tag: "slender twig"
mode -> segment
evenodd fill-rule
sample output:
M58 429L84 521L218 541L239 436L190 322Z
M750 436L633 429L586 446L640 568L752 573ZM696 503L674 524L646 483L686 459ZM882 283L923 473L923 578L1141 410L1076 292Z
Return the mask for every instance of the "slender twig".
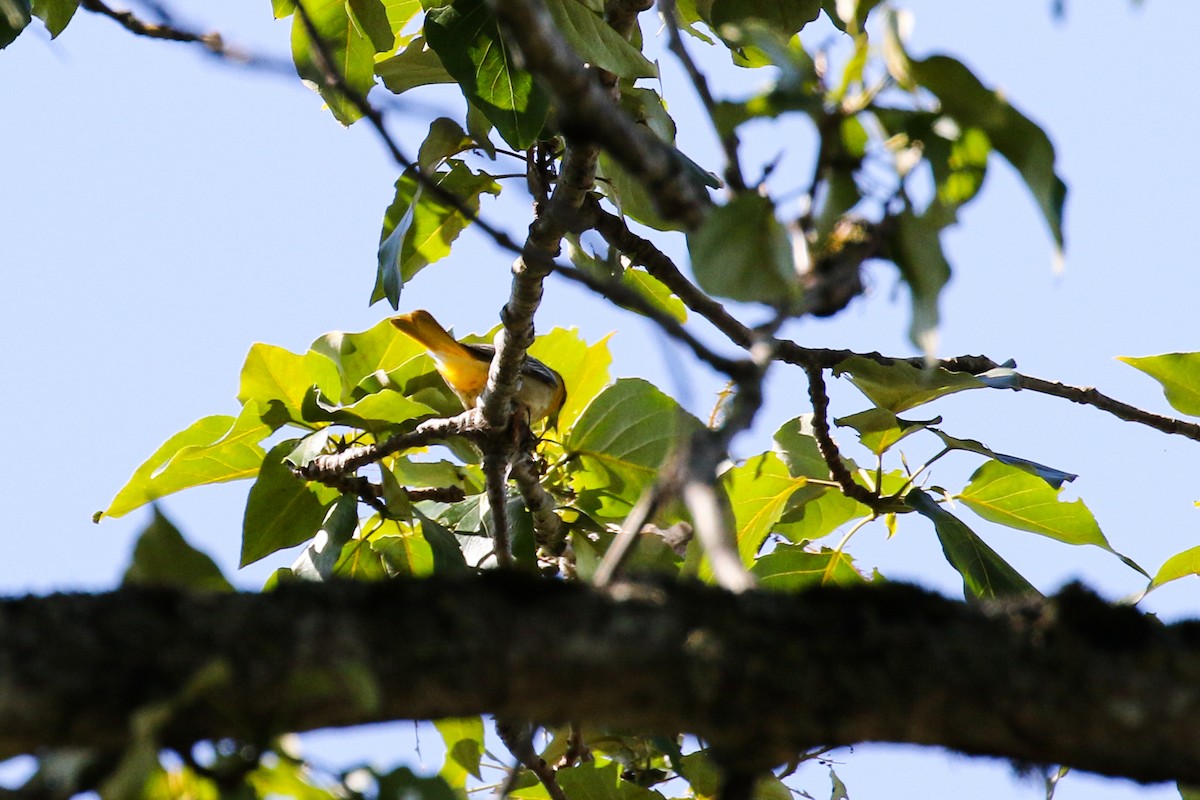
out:
M828 419L828 398L824 381L823 370L818 367L805 367L809 382L809 392L813 408L813 431L818 449L826 463L831 475L846 496L863 504L876 511L881 509L880 496L854 481L852 475L842 461L838 449L831 436Z
M653 199L658 211L665 219L681 221L688 228L698 227L711 203L706 188L692 176L672 146L660 141L645 127L639 124L612 99L609 89L595 79L595 70L587 68L559 30L542 0L494 0L493 5L499 19L518 47L528 70L543 81L555 99L559 125L569 142L599 144L626 169L640 179Z
M655 484L644 491L626 517L620 530L610 545L593 576L593 584L602 588L609 585L615 578L631 552L644 526L650 522L664 500L677 489L669 478L663 477ZM673 459L663 473L668 474L676 471L670 467L676 461Z
M500 567L512 566L513 560L510 541L507 507L507 488L508 460L507 453L502 449L495 449L493 438L485 447L482 464L485 480L486 494L491 512L492 524L490 531L493 542L495 559Z
M686 71L701 102L706 111L725 153L726 163L724 174L727 185L733 193L743 192L747 188L740 166L739 150L740 144L736 131L722 132L716 120L716 102L712 94L705 76L698 68L688 52L679 31L675 0L658 0L660 14L668 34L668 48L674 54Z
M490 237L499 247L519 254L522 250L508 235L483 219L456 194L446 189L423 171L415 167L415 163L405 155L386 127L382 112L370 103L365 96L349 85L344 76L335 66L327 45L314 24L302 0L295 0L296 11L312 44L314 62L327 85L335 89L352 104L371 125L395 162L405 170L409 170L417 182L438 200L449 206Z
M330 478L355 472L363 466L379 461L392 454L405 449L424 446L451 436L460 436L477 442L481 435L481 423L476 409L470 409L453 417L428 419L422 422L412 431L395 435L381 443L355 446L338 453L320 455L308 464L297 468L296 473L309 480L324 482Z
M502 741L519 763L535 775L543 785L552 800L568 800L565 793L557 781L555 770L543 760L533 747L533 726L523 725L518 729L516 725L497 720L496 729ZM505 782L500 798L512 790L515 777Z

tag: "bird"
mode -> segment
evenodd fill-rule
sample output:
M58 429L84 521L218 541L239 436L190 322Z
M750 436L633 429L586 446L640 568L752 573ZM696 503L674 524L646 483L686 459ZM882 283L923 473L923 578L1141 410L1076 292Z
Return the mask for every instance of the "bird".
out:
M392 325L423 346L434 360L438 372L466 409L474 408L486 385L489 368L496 349L490 345L458 342L446 331L428 311L420 309L389 319ZM558 415L566 399L565 383L560 373L531 356L526 356L515 401L527 410L530 425L546 417L550 426L556 427Z

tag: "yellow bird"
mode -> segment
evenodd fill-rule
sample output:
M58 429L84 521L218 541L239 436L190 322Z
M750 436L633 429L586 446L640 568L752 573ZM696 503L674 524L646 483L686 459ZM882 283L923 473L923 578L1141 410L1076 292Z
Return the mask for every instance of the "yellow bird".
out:
M412 312L391 318L390 322L401 331L424 346L434 360L438 372L467 409L474 408L478 398L485 387L489 369L495 350L494 346L457 342L425 309ZM549 424L554 426L566 398L565 382L560 374L533 357L527 356L521 371L522 382L517 391L516 402L528 410L530 423L549 417Z

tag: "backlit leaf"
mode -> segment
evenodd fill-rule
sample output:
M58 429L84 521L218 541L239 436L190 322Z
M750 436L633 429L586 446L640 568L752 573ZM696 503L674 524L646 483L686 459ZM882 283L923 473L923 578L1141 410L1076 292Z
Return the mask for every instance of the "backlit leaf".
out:
M547 0L546 6L554 20L557 27L575 51L585 62L613 73L621 78L657 77L657 69L628 41L620 35L597 14L587 8L577 0Z
M143 505L175 492L191 487L254 477L263 461L264 451L260 444L273 430L261 420L260 408L254 403L248 403L237 418L221 415L205 417L169 439L145 462L137 468L128 483L121 489L108 508L93 516L96 522L103 516L119 517Z
M350 90L365 98L374 82L376 49L369 38L361 32L351 19L345 0L307 0L304 7L332 62L330 66L341 78ZM330 83L320 67L321 60L309 36L302 15L294 14L291 41L293 57L298 74L316 88L336 118L345 125L349 125L362 116L355 104Z
M1200 575L1200 545L1179 553L1169 558L1162 566L1154 576L1150 588L1156 588L1168 582L1189 576Z
M743 464L730 469L724 477L724 483L735 518L738 551L744 564L750 565L767 537L780 518L792 493L807 486L808 478L792 476L783 461L773 452L767 452L749 459Z
M907 420L901 419L886 409L877 407L869 410L835 420L836 425L852 428L858 432L860 441L863 445L877 455L881 455L897 442L909 435L941 421L941 417L930 420Z
M314 385L336 398L340 381L336 366L325 356L311 351L302 355L274 345L256 343L250 348L241 370L238 399L243 404L256 402L271 412L264 415L269 423L276 427L286 421L302 422L302 408L305 395Z
M825 585L851 586L865 583L866 579L854 566L852 557L825 547L815 553L800 545L780 544L772 552L757 558L750 571L758 580L761 587L767 589L797 591L814 586Z
M970 529L956 517L948 512L921 490L914 489L906 496L905 503L932 521L947 560L962 577L965 596L981 599L990 599L1038 592L1035 588Z
M608 336L589 346L575 328L568 329L556 328L547 334L539 335L529 349L529 353L562 374L568 395L558 418L559 431L569 430L576 419L610 381L609 370L612 360L608 345Z
M744 192L723 206L715 208L699 229L687 237L694 275L701 288L712 294L740 301L756 301L784 307L797 297L799 287L791 247L786 230L776 217L773 203L768 197Z
M1116 553L1106 539L1094 517L1081 500L1066 503L1059 499L1060 489L1054 488L1038 476L1020 468L996 461L988 461L976 470L966 488L956 497L982 518L1008 527L1031 532L1073 545L1091 544L1114 553L1134 569L1147 574L1132 561Z
M1050 467L1025 459L995 452L976 440L955 438L938 429L931 429L944 443L950 449L974 452L1026 471L1037 476L1056 489L1060 489L1065 482L1073 481L1077 475Z
M1173 408L1182 413L1192 416L1200 416L1200 353L1169 353L1161 355L1142 357L1119 357L1119 360L1149 375L1161 384L1167 400Z
M371 303L386 298L394 309L398 309L400 293L403 287L419 270L449 254L451 245L471 220L454 206L438 198L410 172L406 172L397 180L395 197L385 214L378 256L378 269L376 283L371 296ZM449 169L432 174L430 179L444 190L460 200L461 204L474 215L479 210L480 196L484 193L498 195L501 187L489 174L474 172L461 161L452 159L447 162Z
M642 379L621 379L598 394L584 410L570 430L563 445L569 459L570 483L577 495L580 508L590 515L606 519L623 517L645 488L652 484L677 438L687 436L700 427L699 421L681 409L675 401Z
M903 361L896 361L886 364L859 356L854 356L838 364L833 371L836 376L848 375L851 382L876 405L896 413L913 408L951 393L984 386L983 382L969 374L949 371L942 368L922 369Z
M460 789L465 787L467 774L482 780L480 769L482 755L485 748L485 738L483 720L479 717L434 720L434 725L442 737L446 752L445 762L439 774L449 785Z
M517 68L512 51L501 34L494 15L483 0L456 0L453 4L428 11L425 23L425 36L446 69L460 86L468 101L477 107L496 127L500 134L514 149L523 150L530 146L541 132L549 106L548 97L528 72Z
M375 71L389 90L397 95L416 87L434 84L453 83L454 79L446 70L437 54L429 47L423 37L416 37L398 53L375 64Z

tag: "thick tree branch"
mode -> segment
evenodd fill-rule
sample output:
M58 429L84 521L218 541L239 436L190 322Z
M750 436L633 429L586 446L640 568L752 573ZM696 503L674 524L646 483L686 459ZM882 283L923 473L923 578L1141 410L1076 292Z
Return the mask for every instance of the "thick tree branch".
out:
M1040 763L1051 762L1144 781L1200 778L1200 623L1164 626L1128 607L1111 607L1078 588L1051 599L968 606L903 585L816 590L796 595L751 590L737 595L690 583L619 584L610 592L497 571L479 578L339 584L286 584L268 595L191 595L174 591L129 588L101 596L65 595L0 602L0 757L65 744L114 748L128 740L130 716L151 706L177 709L161 729L167 746L229 736L253 743L278 732L392 719L449 717L485 713L551 723L566 721L661 733L691 731L714 744L730 764L759 769L817 744L840 745L872 740L920 743Z

